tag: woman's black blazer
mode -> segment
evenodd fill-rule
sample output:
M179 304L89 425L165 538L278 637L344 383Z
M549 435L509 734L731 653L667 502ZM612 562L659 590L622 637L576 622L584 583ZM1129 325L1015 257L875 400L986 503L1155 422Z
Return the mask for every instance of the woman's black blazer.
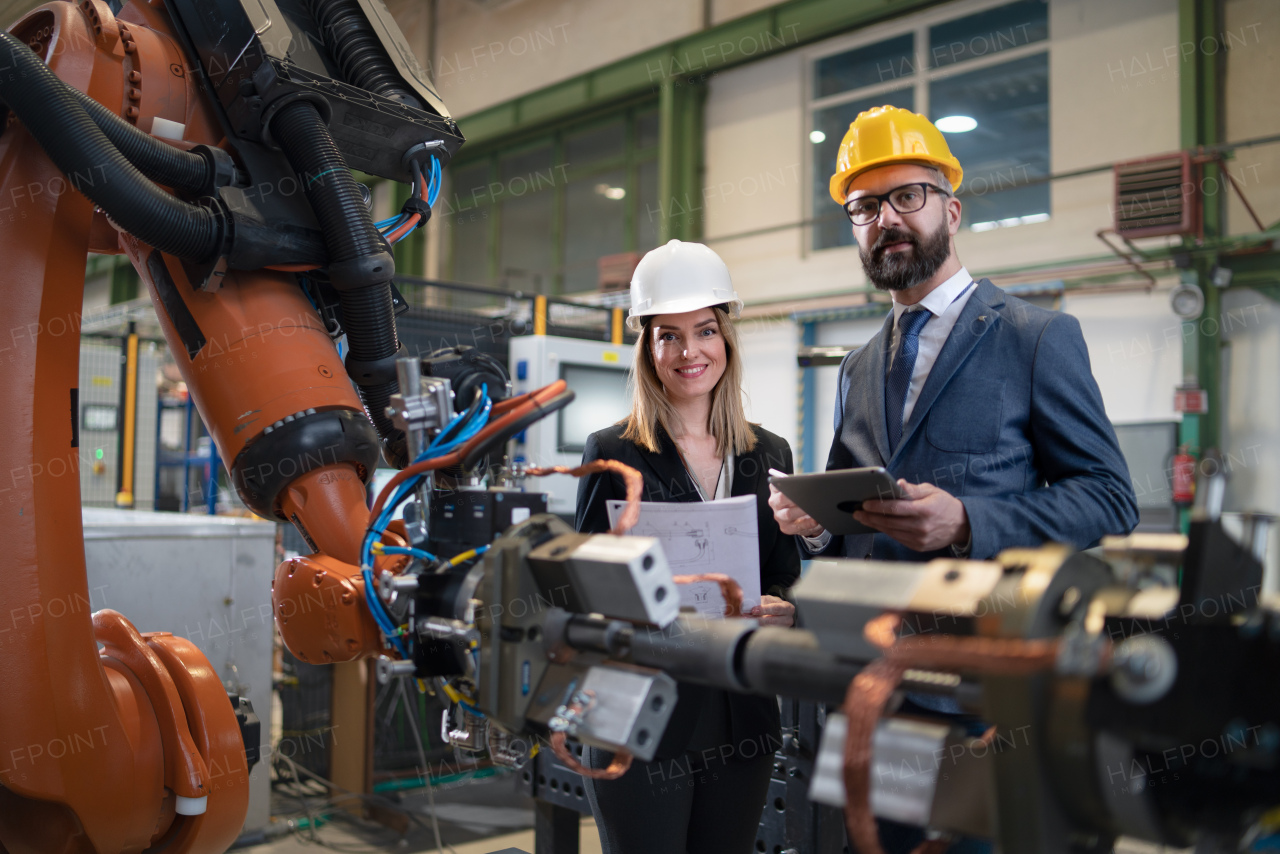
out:
M794 537L782 535L769 507L768 469L775 468L789 474L793 472L792 454L788 442L756 425L751 426L757 438L756 449L736 456L730 496L757 495L761 587L762 593L784 597L800 575L800 559ZM701 500L669 435L658 425L660 453L652 453L621 437L624 428L620 423L592 434L585 444L583 463L601 459L617 460L641 472L645 481L642 500L657 502L695 502ZM763 739L776 739L764 752L775 750L780 724L776 699L732 694L728 702L730 714L729 733L734 746L750 740L757 741L752 753L770 743ZM594 473L579 480L575 525L581 533L603 533L609 530L607 500L626 498L624 481L618 473ZM698 716L700 702L711 689L680 682L679 699L656 756L660 759L671 759L683 753Z

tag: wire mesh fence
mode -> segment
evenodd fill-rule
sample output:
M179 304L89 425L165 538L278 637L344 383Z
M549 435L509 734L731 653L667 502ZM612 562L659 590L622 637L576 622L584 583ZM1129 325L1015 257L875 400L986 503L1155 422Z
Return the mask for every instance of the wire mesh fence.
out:
M453 749L445 743L441 731L441 722L444 706L436 696L420 692L414 687L402 692L396 681L379 686L375 699L374 753L373 762L375 780L417 778L423 781L437 775L435 766L446 767L453 757ZM420 757L414 727L422 744L424 756ZM422 767L424 757L427 768Z
M277 691L281 704L281 739L273 750L322 777L329 777L332 741L332 667L301 662L285 649L282 653L282 673L277 682Z

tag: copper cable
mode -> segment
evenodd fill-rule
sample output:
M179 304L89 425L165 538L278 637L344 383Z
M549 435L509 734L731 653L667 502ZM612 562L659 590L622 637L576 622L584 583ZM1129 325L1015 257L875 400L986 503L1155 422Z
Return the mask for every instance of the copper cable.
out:
M552 732L550 743L557 758L574 772L593 780L615 780L627 772L632 765L633 755L625 749L618 750L609 765L603 769L593 769L581 764L567 747L567 735L564 730ZM558 712L556 716L583 719L595 704L595 693L590 690L584 690ZM585 703L580 698L585 697Z
M883 650L883 656L862 670L851 682L842 708L848 723L844 752L845 818L849 837L860 854L883 854L870 804L874 733L884 707L898 686L905 670L913 668L1000 674L1027 674L1053 667L1060 643L1057 639L1045 640L1002 639L934 634L897 639L896 633L901 621L900 614L889 613L871 620L864 629L864 635L872 644ZM950 844L945 840L927 840L917 848L915 854L940 854Z
M540 389L538 389L494 403L491 409L490 418L496 418L504 414L514 408L528 402Z
M625 482L627 504L616 525L609 533L621 535L627 532L638 522L643 484L643 477L639 471L616 460L599 459L576 467L561 466L528 468L525 473L531 476L544 476L552 474L566 474L577 477L599 472L612 471L621 475Z
M550 743L557 758L569 769L587 778L595 780L615 780L619 778L629 770L633 761L633 755L625 750L619 750L608 767L601 769L590 768L579 762L566 745L566 734L562 732L556 732L551 735Z
M401 225L393 232L387 235L385 239L392 244L400 240L404 236L417 227L422 218L421 214L414 213ZM424 179L419 181L420 189L418 198L422 201L428 201L428 181ZM414 168L416 177L422 179L423 177L416 164Z
M323 265L312 263L297 263L293 264L267 265L265 269L282 272L305 272L318 269Z
M459 449L446 455L410 465L395 475L381 491L371 510L370 519L377 519L386 501L400 484L414 475L458 464L476 447L489 438L525 416L560 394L568 387L564 380L557 380L549 385L521 397L523 401L520 405L514 406L499 419L490 423Z
M721 593L726 603L725 612L725 617L739 617L743 615L744 593L738 582L727 575L720 573L706 573L702 574L674 576L673 581L677 584L690 584L700 582L716 582L720 587Z
M900 616L893 614L885 614L868 621L864 628L864 637L873 645L882 651L888 650L898 641L897 632L901 622Z
M410 231L416 228L422 216L415 213L410 216L408 220L393 232L387 235L385 239L391 243L397 242Z

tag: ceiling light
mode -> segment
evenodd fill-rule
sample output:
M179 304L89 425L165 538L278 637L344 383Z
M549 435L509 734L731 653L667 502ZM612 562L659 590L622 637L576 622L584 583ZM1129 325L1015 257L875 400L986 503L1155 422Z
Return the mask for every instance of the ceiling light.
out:
M978 232L990 231L999 228L1003 228L1049 221L1050 215L1044 212L1015 217L1006 218L998 220L972 223L969 227L971 231Z
M599 194L611 200L620 200L626 197L626 189L622 187L616 187L603 183L595 185L595 191Z
M819 144L825 141L826 137L825 133L820 130L813 130L809 135L810 142L814 144Z
M977 121L972 117L961 115L954 115L941 118L935 122L935 126L940 130L947 133L964 133L974 130L977 126Z

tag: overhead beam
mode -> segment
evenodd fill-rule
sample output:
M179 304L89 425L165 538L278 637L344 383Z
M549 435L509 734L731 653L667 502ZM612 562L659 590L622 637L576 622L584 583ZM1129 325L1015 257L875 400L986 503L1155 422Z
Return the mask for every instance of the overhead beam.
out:
M936 5L944 0L792 0L686 36L472 114L457 117L470 149L480 148L501 139L568 116L613 106L619 101L648 94L660 96L663 85L669 80L698 78L847 31Z

